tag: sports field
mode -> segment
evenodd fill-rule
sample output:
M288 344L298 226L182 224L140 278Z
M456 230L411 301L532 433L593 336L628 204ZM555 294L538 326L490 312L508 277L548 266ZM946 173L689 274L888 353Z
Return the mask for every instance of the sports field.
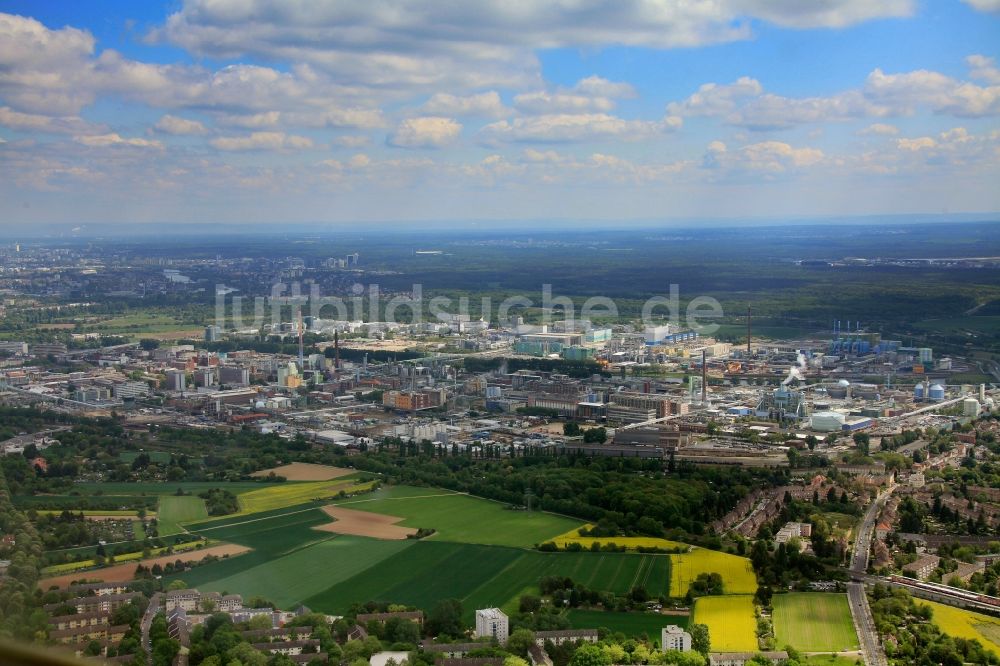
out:
M686 550L691 547L682 543L654 537L626 537L622 536L612 537L584 537L579 535L579 528L575 528L552 539L559 548L565 548L572 543L579 543L584 549L589 549L595 542L602 546L611 543L633 551L639 548L657 548L667 550ZM590 529L593 525L588 524L582 527Z
M472 496L433 489L393 486L359 498L334 503L354 509L402 517L399 526L417 528L433 528L437 532L431 539L467 543L530 547L573 529L579 528L583 523L578 520L541 512L531 512L508 509L504 504Z
M157 528L160 536L165 536L185 531L181 523L205 519L208 515L204 500L195 496L186 496L165 495L159 498L157 517Z
M1000 619L982 614L929 601L915 600L919 603L933 608L933 622L945 633L953 637L968 639L977 639L986 648L991 650L1000 658Z
M691 584L700 573L717 573L722 576L724 583L724 593L729 594L755 594L757 589L757 580L749 559L721 552L694 547L689 553L670 555L672 570L670 589L670 596L681 597L686 594Z
M774 595L772 599L774 632L777 646L791 645L802 652L836 652L857 649L858 641L851 616L846 594L820 593L789 593Z
M662 628L671 624L686 628L689 618L685 616L671 616L642 612L618 612L571 609L566 613L573 629L606 628L613 632L620 632L630 637L639 638L645 636L650 640L659 644Z
M695 603L691 622L708 625L711 650L715 652L756 652L758 648L756 636L756 621L752 597L748 595L727 595L723 596L706 596L698 598Z

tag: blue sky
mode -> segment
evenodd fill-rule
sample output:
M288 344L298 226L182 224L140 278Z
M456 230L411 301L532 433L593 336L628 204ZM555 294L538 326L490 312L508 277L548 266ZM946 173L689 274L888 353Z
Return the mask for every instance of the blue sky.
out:
M700 2L583 0L555 3L280 2L268 0L177 0L169 2L0 2L0 167L9 175L0 182L0 225L10 228L32 223L294 222L365 223L390 221L565 218L614 221L685 218L767 218L906 213L997 212L1000 206L1000 0L825 0L720 0Z

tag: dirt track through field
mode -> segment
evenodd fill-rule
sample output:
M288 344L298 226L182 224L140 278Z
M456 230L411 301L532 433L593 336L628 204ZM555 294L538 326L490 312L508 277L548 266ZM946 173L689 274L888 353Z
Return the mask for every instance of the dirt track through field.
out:
M326 481L346 476L355 472L355 470L325 465L308 463L292 463L278 467L259 471L252 474L253 477L265 477L272 472L276 475L284 477L290 481Z
M39 581L39 588L45 591L54 585L63 588L67 587L75 580L99 580L105 582L125 582L134 580L136 568L140 563L149 569L155 564L165 565L169 562L175 562L179 559L183 562L196 562L211 554L220 558L226 555L233 556L249 552L250 548L234 544L222 544L198 550L176 553L149 558L136 562L131 562L100 569L81 571L43 579Z
M404 518L345 508L338 506L326 506L321 509L336 522L318 526L314 529L335 533L368 537L387 540L400 540L407 539L408 535L417 533L415 529L395 525Z

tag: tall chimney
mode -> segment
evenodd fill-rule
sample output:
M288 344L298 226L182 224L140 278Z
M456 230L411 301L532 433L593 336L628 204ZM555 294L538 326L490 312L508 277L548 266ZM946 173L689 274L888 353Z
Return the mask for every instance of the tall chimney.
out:
M751 308L748 304L747 315L747 353L748 359L751 355L751 321L752 313Z
M339 330L335 329L335 341L334 339L335 347L335 361L334 366L336 370L340 369L339 339Z
M706 352L703 348L702 353L702 394L701 401L704 406L707 402L707 373L706 356Z

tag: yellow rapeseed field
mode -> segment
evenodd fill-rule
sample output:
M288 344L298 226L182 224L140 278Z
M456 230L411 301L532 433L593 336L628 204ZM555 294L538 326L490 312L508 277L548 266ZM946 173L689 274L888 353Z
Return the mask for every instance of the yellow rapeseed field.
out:
M694 579L701 573L717 573L722 576L725 594L754 594L758 587L756 577L749 559L727 553L700 548L693 548L689 553L670 555L671 563L671 572L670 595L676 597L685 595Z
M710 647L713 652L756 652L758 648L756 636L756 620L752 598L748 595L702 596L695 601L692 623L707 624L709 631Z
M986 648L992 650L1000 658L1000 619L986 615L934 602L918 600L918 603L929 606L933 609L933 622L944 632L953 637L968 639L977 639Z
M622 546L629 550L635 550L639 548L682 549L690 548L685 544L655 537L625 537L621 536L611 537L583 537L579 535L579 528L575 528L551 540L561 549L572 543L578 543L585 549L589 549L594 542L604 545L610 543ZM582 526L587 529L593 529L592 523Z
M238 498L241 509L238 513L230 516L239 516L288 507L320 499L325 500L335 497L342 491L348 494L370 490L374 482L359 483L332 480L326 481L280 484L240 494Z

